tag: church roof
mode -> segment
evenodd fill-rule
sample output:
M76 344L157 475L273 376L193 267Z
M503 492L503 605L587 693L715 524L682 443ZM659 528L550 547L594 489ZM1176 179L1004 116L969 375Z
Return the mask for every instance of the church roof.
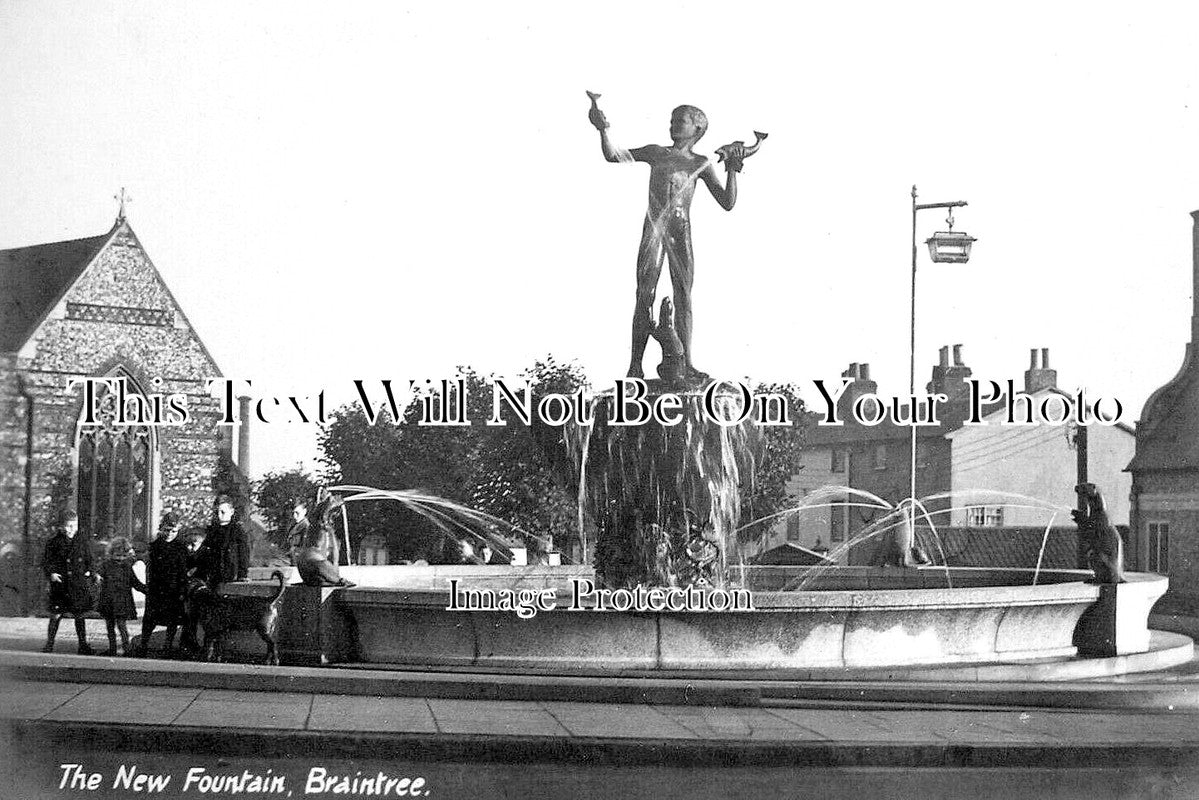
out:
M114 229L102 235L75 240L0 250L0 352L15 352L25 344L41 322L78 278L112 236Z

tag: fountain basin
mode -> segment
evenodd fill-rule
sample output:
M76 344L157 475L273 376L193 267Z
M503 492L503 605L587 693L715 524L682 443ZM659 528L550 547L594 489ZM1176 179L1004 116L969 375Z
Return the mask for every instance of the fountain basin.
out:
M1038 585L1025 585L1031 576L1022 570L950 570L956 588L944 588L945 569L883 570L856 568L839 577L831 570L817 591L753 591L753 611L719 612L631 612L570 610L569 578L548 568L533 568L525 575L507 567L426 568L406 587L393 568L359 568L347 573L361 585L351 589L288 588L280 646L285 663L361 663L567 672L681 670L835 670L911 665L994 663L1088 655L1109 655L1143 652L1149 648L1148 612L1169 585L1166 577L1132 572L1125 584L1108 588L1085 582L1085 571L1041 571ZM523 620L511 611L448 611L450 576L468 585L557 587L558 607ZM388 587L368 587L369 569L389 569ZM270 587L235 583L229 593L260 593ZM828 589L840 579L855 585L849 589ZM889 588L856 588L873 581ZM250 654L261 647L244 638Z

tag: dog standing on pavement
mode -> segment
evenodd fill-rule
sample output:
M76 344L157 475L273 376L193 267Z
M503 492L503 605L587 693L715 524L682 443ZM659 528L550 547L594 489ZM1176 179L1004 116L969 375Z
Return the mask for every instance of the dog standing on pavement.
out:
M273 596L267 598L243 596L220 596L205 582L194 578L189 581L185 605L185 610L191 630L198 624L204 628L204 660L211 661L224 658L225 637L232 631L255 631L267 645L266 665L278 666L277 637L282 600L286 587L286 579L282 571L276 570L271 574L278 584Z

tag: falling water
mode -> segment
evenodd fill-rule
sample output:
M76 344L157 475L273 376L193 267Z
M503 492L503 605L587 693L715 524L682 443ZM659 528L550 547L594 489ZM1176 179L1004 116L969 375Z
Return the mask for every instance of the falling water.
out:
M339 495L346 504L359 502L388 500L397 502L430 522L444 535L456 541L468 539L487 544L507 558L512 558L510 538L496 534L496 530L517 534L520 540L537 542L544 549L550 549L551 543L548 538L533 534L495 516L420 490L387 490L358 485L341 485L330 487L329 492Z
M579 479L580 506L599 532L593 553L597 578L613 587L725 584L730 548L734 545L740 514L740 487L742 476L752 475L762 440L759 428L750 422L733 424L735 397L717 394L715 406L726 425L705 414L700 392L679 393L682 404L679 424L667 426L652 422L640 425L612 424L614 398L608 395L597 399L592 426L567 426L566 437Z
M1046 526L1039 551L1036 565L1032 582L1033 585L1037 585L1046 547L1053 523L1057 517L1056 512L1050 519Z
M945 572L946 585L951 588L952 582L949 562L935 518L953 514L983 503L1001 505L1006 509L1024 509L1046 512L1051 515L1042 536L1033 576L1033 585L1037 583L1043 563L1048 537L1053 529L1053 524L1062 511L1059 506L1031 496L1010 492L972 489L941 493L914 500L906 499L897 504L890 503L874 494L844 486L827 486L813 492L791 507L743 525L741 531L758 524L824 508L862 508L886 511L884 515L826 554L824 563L812 567L784 586L784 590L803 590L838 566L852 548L886 535L899 533L917 515L926 524L916 532L918 537L935 548L939 563ZM969 500L968 502L933 511L928 510L927 503L954 498ZM851 498L865 502L850 502L843 498Z

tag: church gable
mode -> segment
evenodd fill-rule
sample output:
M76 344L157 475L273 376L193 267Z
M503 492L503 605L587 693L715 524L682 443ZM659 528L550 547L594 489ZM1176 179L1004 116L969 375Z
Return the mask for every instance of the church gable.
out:
M149 374L198 380L221 375L214 361L190 326L183 312L127 223L122 223L59 300L19 352L29 368L90 375L115 359L133 357L138 368Z
M67 317L76 319L94 317L101 321L124 322L131 324L175 324L178 310L176 303L128 225L122 227L70 289L65 298L68 304ZM144 311L143 315L121 313L115 309L134 309ZM80 308L70 309L71 305L93 309L90 313Z

